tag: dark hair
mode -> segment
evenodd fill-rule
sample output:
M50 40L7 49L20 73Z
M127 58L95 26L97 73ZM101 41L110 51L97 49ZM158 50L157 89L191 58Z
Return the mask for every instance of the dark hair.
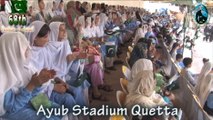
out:
M149 49L152 44L152 40L144 38L140 38L138 41L138 43L141 42L141 43L145 43L147 45L147 49Z
M94 10L96 6L96 3L92 3L92 8L90 9Z
M139 11L136 11L136 14L135 12L137 20L139 20L141 23L142 21Z
M91 23L94 22L94 18L91 18Z
M137 41L140 42L146 43L146 38L141 38Z
M48 33L49 31L50 33L50 29L48 25L46 24L44 24L37 35L37 37L41 38L42 37L46 36Z
M76 1L75 3L76 5L80 5L82 3L80 1Z
M1 5L0 10L1 11L5 11L5 4L3 5Z
M187 57L183 59L183 63L185 67L186 67L192 63L192 59L188 57Z
M175 42L172 47L172 49L174 49L178 47L179 45L179 43Z
M183 57L183 55L181 54L177 54L176 56L176 60L184 58Z
M170 52L171 55L173 53L177 51L174 50L180 45L177 43L178 42L174 43Z
M103 13L106 13L106 8L105 3L101 3L101 9Z
M203 58L203 63L205 63L209 61L209 59L205 58Z
M38 4L39 3L43 0L38 0Z
M147 42L148 50L152 44L154 44L152 40L153 39L147 39L146 44Z

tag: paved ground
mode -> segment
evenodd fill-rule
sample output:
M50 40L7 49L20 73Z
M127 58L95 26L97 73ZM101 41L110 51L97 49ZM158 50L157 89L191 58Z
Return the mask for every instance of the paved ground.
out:
M116 91L118 90L122 90L121 86L120 85L120 78L124 76L123 75L121 69L122 65L115 65L116 71L110 71L110 74L106 74L105 72L105 82L111 86L114 90L115 91L111 92L100 91L105 94L102 95L105 95L109 100L108 102L104 102L96 100L92 100L91 104L90 102L91 107L93 107L97 108L103 105L109 105L109 107L119 107L119 106L116 99ZM122 52L123 52L120 57L119 59L118 57L118 59L123 61L125 65L125 60L126 56L127 48L128 45L124 45L126 46L122 47ZM109 116L105 117L101 116L103 117L92 117L92 120L109 120Z

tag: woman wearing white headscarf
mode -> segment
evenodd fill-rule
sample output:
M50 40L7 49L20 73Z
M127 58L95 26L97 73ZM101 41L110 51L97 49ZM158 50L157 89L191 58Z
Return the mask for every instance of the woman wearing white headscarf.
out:
M45 5L44 0L35 0L33 4L33 8L36 10L40 10L38 11L36 11L35 18L35 20L43 21L44 22L48 22L49 17L48 19L49 16L47 12L46 10L45 12Z
M44 23L46 22L38 21L33 21L29 26L34 28L34 30L33 32L25 33L26 36L30 43L31 49L31 54L34 56L30 59L30 63L35 66L35 68L39 71L45 67L46 68L51 68L52 62L50 61L52 61L50 57L50 52L45 46L47 45L48 41L48 35L50 31L50 28ZM42 29L44 30L41 30Z
M56 71L59 78L63 79L67 73L68 71L68 65L70 61L66 61L68 60L67 57L69 55L72 53L69 44L68 40L66 40L65 36L66 34L65 27L64 23L60 22L53 22L49 25L51 30L50 35L50 40L47 47L49 47L48 48L54 56L52 56L53 60L53 66ZM74 56L72 57L76 57L78 56Z
M38 94L40 90L39 86L46 82L54 76L54 71L44 69L38 74L29 66L28 65L28 61L29 57L28 53L30 48L29 43L23 34L18 32L13 32L11 33L6 33L0 37L0 70L1 74L0 78L2 81L1 80L0 95L0 118L11 119L15 120L16 119L28 120L30 119L32 120L45 119L44 115L42 114L36 115L36 111L33 109L29 103L32 98ZM50 119L58 120L60 118L54 117L52 116Z
M129 82L128 87L128 91L129 93L126 98L126 104L127 108L131 108L133 106L137 104L143 106L141 107L146 107L150 108L164 105L166 104L162 97L158 94L156 94L154 90L156 86L156 83L153 77L153 66L151 61L147 59L140 59L133 65L131 73L132 80Z
M54 17L54 13L53 13L55 10L55 2L52 0L50 0L46 3L45 10L47 12L48 16L48 20L50 20Z
M196 82L198 82L195 87L195 92L197 95L200 101L202 107L203 107L206 101L208 96L210 93L211 92L213 91L213 75L212 70L213 66L211 62L206 62L208 63L205 63L198 77L198 81Z
M55 2L54 0L56 9L57 10L53 11L55 16L60 16L65 18L66 16L64 9L64 4L63 0L55 0Z
M92 38L92 34L91 30L92 32L91 26L92 22L91 24L91 17L86 17L85 22L85 28L83 30L83 35L84 33L83 37L86 38Z
M144 38L145 37L145 33L148 32L146 30L147 26L145 25L139 25L139 27L136 31L136 32L133 42L134 44L138 44L137 43L140 38Z
M26 35L28 39L30 42L32 49L31 48L32 56L30 60L30 65L31 65L37 68L38 72L39 71L43 68L48 68L55 69L53 62L54 62L54 57L52 56L56 55L51 51L53 49L49 49L47 45L49 40L49 35L50 29L48 25L43 22L39 21L35 21L29 26L34 26L34 32L28 33ZM72 95L65 93L67 89L67 86L61 81L57 81L56 77L55 80L56 84L54 84L50 81L44 85L42 87L42 91L47 94L51 101L52 101L60 105L64 105L66 107L71 109L75 103L75 101ZM56 68L56 72L58 72L57 70Z
M77 79L79 75L83 74L84 64L80 64L80 60L77 59L85 59L82 57L86 57L87 56L83 56L80 52L79 54L75 53L72 53L68 40L66 38L66 31L65 24L61 22L53 22L49 25L51 30L50 36L50 40L47 47L50 49L52 55L53 61L53 69L56 70L56 76L63 80L64 82L68 87L68 92L73 94L73 96L77 104L81 106L88 106L88 92L89 82L86 80L85 80L78 86L74 86L73 84ZM80 71L80 73L77 72ZM53 94L55 94L54 91ZM86 120L86 118L83 119Z

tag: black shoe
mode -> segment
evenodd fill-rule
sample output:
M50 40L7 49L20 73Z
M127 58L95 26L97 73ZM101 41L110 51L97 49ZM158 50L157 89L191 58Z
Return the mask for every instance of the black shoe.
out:
M116 68L114 67L108 67L105 69L110 70L116 71Z

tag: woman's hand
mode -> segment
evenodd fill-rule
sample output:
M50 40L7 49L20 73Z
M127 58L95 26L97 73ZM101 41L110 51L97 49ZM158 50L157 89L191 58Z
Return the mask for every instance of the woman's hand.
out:
M56 84L63 84L67 90L69 89L69 85L59 78L57 77L53 80L55 80Z
M86 59L87 58L87 54L85 53L81 53L83 52L79 53L77 56L77 59Z
M41 70L39 74L39 76L36 72L32 77L31 80L27 86L26 88L31 91L36 87L38 87L42 85L44 83L45 83L51 79L53 79L56 74L56 71L54 70L48 70L45 68Z
M87 58L87 54L85 53L80 52L80 53L75 52L73 53L68 55L67 57L67 61L70 62L74 60L82 59L86 59Z
M55 84L54 87L53 91L54 90L56 92L61 93L59 94L64 94L66 91L67 90L63 83L58 83L60 84Z

